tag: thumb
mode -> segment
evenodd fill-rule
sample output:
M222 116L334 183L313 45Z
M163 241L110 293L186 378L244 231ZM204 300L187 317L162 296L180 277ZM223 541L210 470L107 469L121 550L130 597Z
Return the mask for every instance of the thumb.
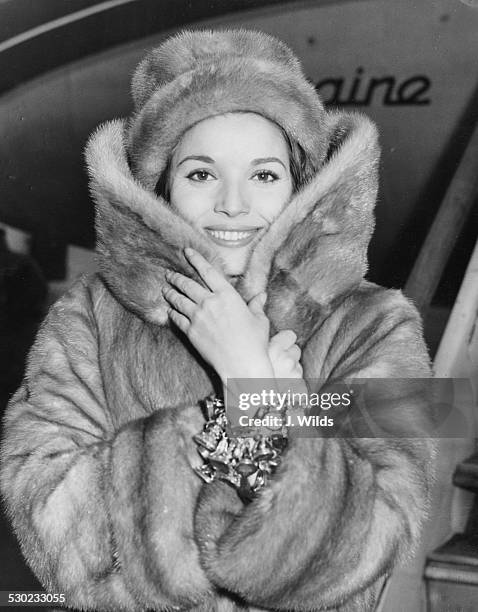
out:
M266 292L261 292L256 295L248 302L248 306L250 310L254 314L263 314L263 310L265 303L267 299L267 295Z

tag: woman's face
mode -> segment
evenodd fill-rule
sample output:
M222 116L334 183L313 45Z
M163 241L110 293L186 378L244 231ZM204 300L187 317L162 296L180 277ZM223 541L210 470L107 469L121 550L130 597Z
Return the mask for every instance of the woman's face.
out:
M244 273L250 251L288 201L292 193L292 182L288 147L280 129L273 123L259 115L252 113L233 113L205 119L186 132L177 146L171 162L169 181L170 203L179 213L214 242L226 265L226 273L231 276Z

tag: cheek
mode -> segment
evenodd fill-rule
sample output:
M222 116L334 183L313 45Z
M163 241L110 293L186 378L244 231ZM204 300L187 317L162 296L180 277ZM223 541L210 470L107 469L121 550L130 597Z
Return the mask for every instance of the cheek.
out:
M178 180L173 182L170 188L170 201L171 207L179 213L185 218L194 224L201 216L211 210L214 206L214 200L212 190L204 187L200 188L193 186L188 182Z
M251 210L260 214L260 216L270 222L281 212L290 199L292 194L292 187L289 182L278 185L265 188L256 187L250 190L249 199Z

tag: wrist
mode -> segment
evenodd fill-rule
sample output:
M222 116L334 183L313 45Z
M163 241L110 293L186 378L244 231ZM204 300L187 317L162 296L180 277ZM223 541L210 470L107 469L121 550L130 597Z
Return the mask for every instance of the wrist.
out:
M239 379L258 378L271 379L275 378L272 364L268 356L266 355L258 359L252 357L245 362L236 361L232 368L224 369L217 371L224 386L229 379Z
M222 480L226 481L234 486L242 500L247 503L255 497L260 489L266 485L280 463L282 451L287 447L287 429L283 426L281 432L273 431L271 435L260 435L232 437L228 429L229 422L224 401L212 394L205 399L207 411L209 418L203 427L203 431L192 437L198 446L199 453L204 460L204 464L194 468L196 472L207 484L217 480Z

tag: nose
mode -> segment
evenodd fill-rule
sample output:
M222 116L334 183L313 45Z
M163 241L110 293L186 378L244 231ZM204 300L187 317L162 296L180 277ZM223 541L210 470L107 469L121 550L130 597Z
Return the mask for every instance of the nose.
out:
M230 184L224 185L223 189L218 193L214 209L215 212L225 214L230 217L234 217L243 214L247 214L250 210L246 195L245 194L238 184Z

